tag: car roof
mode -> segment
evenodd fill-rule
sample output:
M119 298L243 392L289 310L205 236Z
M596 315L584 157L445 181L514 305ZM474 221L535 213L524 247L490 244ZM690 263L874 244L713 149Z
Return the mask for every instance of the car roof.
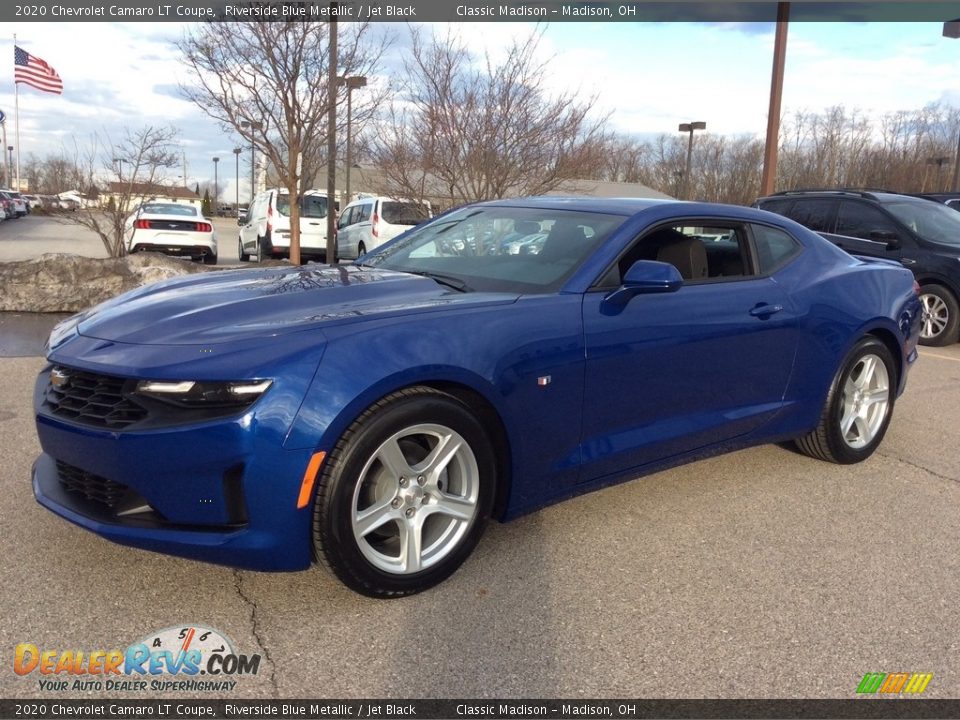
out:
M517 207L562 210L570 210L620 215L631 215L651 207L667 205L682 202L673 199L631 198L602 198L587 196L535 196L491 201L477 204L486 206Z
M915 195L901 194L885 190L845 188L837 188L833 189L803 189L782 191L758 198L756 202L760 202L779 199L794 199L804 197L828 197L833 198L848 197L857 197L869 200L874 200L881 203L897 201L920 202L926 202L930 200Z

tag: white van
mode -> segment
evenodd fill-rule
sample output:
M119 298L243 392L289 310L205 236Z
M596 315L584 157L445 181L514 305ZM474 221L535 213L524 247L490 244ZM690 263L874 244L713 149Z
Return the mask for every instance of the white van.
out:
M390 240L409 229L432 217L432 209L429 202L417 202L386 197L371 196L362 197L346 206L340 214L337 226L337 236L338 256L347 259L355 259Z
M290 249L290 210L289 193L284 189L270 189L258 194L246 213L238 219L239 230L238 251L240 261L249 261L252 255L259 261L271 258L288 258ZM300 250L302 259L326 259L327 225L327 199L326 192L312 190L302 193L300 204Z

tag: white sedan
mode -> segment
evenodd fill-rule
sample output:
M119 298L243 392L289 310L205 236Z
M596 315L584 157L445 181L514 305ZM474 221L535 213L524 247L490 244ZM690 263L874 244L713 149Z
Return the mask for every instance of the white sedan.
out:
M177 256L188 256L209 265L215 265L217 261L217 247L215 233L212 222L201 214L199 209L191 205L159 202L149 202L142 205L137 212L127 218L125 240L128 253L151 251Z

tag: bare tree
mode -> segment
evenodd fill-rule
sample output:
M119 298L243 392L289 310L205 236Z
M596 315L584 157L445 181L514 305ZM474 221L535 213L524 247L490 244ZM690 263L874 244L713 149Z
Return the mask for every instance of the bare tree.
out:
M598 159L607 118L591 118L592 97L578 103L574 92L551 95L546 88L547 63L535 59L542 29L510 45L502 62L497 63L488 53L478 65L461 40L452 35L425 40L422 29L412 28L412 46L399 99L392 104L388 126L378 148L378 160L387 178L388 193L418 199L428 196L445 196L454 203L516 195L539 194L555 189L566 180L586 177Z
M62 222L80 225L94 232L100 237L109 256L120 257L126 254L125 235L127 228L125 223L136 202L149 193L161 190L161 181L166 169L176 167L180 158L174 142L178 135L175 128L147 126L137 130L126 130L123 138L115 143L95 135L85 149L77 148L74 165L81 192L95 192L102 181L106 181L113 202L97 206L87 206L61 217Z
M195 75L198 84L182 88L187 96L226 131L235 133L256 147L275 170L280 181L292 198L300 196L303 179L313 179L321 162L327 161L324 147L327 135L329 24L319 22L218 22L201 24L179 44L186 61ZM339 63L335 71L341 76L372 73L386 44L369 41L371 30L367 23L348 23L339 32ZM291 233L290 258L295 265L300 263L299 202L291 201L290 206ZM360 123L371 114L374 102L362 100L353 103L355 122ZM346 92L343 88L336 103L345 102Z

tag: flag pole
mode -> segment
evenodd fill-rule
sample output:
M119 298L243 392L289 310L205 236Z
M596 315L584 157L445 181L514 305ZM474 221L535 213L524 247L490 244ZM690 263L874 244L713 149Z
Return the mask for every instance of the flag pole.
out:
M19 192L21 187L20 182L20 153L19 130L19 83L15 82L15 139L16 161L16 186L14 189ZM15 51L16 53L16 35L14 32L13 36Z

